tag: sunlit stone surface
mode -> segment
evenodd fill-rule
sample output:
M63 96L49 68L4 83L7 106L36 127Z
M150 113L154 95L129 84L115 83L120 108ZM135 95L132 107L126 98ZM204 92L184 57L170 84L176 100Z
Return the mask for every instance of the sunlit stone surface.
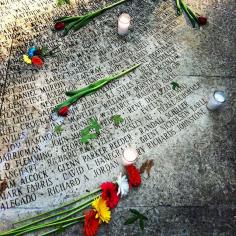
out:
M76 33L71 33L64 38L58 33L53 32L53 20L60 16L81 14L115 1L72 1L72 4L59 7L51 0L28 0L20 1L2 0L0 7L1 20L0 27L1 62L0 73L1 114L0 123L0 183L6 179L8 187L0 196L0 230L6 229L15 221L55 207L99 186L104 181L113 181L122 170L121 157L124 149L128 146L136 147L139 154L138 167L147 159L154 159L155 164L151 172L151 177L143 176L143 183L140 189L130 192L127 198L121 200L117 208L112 211L112 222L107 226L102 225L97 235L234 235L235 219L235 190L236 126L235 117L236 87L235 83L236 61L235 37L236 25L236 8L234 0L219 1L215 0L187 1L193 10L208 17L210 24L199 29L193 29L185 17L177 17L174 1L134 0L110 10ZM136 63L143 63L140 67L132 73L112 83L96 93L82 99L71 108L70 115L64 119L50 115L54 106L65 99L65 91L85 86L98 79L128 67ZM52 48L59 45L59 52L56 57L47 58L43 69L36 71L22 61L22 54L32 45ZM87 124L90 117L96 117L102 125L101 135L87 147L79 143L80 132ZM211 112L206 109L209 95L216 89L225 91L228 101L221 111ZM138 225L123 226L129 214L128 208L135 208L146 213L150 220L145 225L145 231L141 232ZM123 12L128 12L132 18L132 26L129 33L125 38L117 35L117 18ZM62 235L82 235L82 225L78 224ZM125 120L119 127L115 127L110 117L117 114L121 115ZM62 135L55 134L54 128L56 124L62 124ZM181 88L173 90L171 84L174 80Z

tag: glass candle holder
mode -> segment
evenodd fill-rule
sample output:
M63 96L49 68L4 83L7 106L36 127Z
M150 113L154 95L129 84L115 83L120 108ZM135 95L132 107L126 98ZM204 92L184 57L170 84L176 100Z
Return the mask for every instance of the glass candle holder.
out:
M131 19L130 15L126 13L123 13L119 16L118 21L118 34L120 35L124 35L128 34L130 24L131 20Z
M124 166L125 164L125 166L133 164L137 160L138 154L137 150L136 149L132 147L129 147L125 149L122 157L122 162Z
M223 91L215 91L210 97L209 101L207 105L207 108L210 110L216 110L220 108L224 103L226 101L226 97Z

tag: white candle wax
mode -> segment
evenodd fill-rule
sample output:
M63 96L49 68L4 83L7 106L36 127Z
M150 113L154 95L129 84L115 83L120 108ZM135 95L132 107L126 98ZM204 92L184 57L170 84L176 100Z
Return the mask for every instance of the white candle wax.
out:
M131 18L129 15L130 14L124 13L123 13L119 16L118 21L118 34L121 35L126 35L128 32L130 24Z
M224 103L226 99L225 98L224 92L222 91L216 91L212 94L214 95L211 95L210 99L207 105L207 108L210 110L215 110L221 107L223 103Z
M138 153L136 149L131 147L129 147L125 149L122 157L122 161L125 166L127 165L131 165L131 164L135 163L136 160L138 156Z

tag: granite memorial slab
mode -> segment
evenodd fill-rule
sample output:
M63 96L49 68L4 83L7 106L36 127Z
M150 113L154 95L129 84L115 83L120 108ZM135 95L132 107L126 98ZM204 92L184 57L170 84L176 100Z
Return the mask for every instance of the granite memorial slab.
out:
M174 1L140 0L129 1L108 11L77 32L71 32L63 38L61 32L55 32L53 20L64 15L79 15L116 1L77 0L58 8L55 1L43 0L1 0L0 11L1 16L0 29L1 60L0 71L0 184L0 231L9 229L13 222L56 207L98 187L103 181L114 181L123 169L122 160L123 150L130 146L135 147L139 155L137 167L147 160L153 159L154 163L149 176L144 173L141 187L121 200L117 208L112 211L112 221L107 225L102 225L97 235L235 235L236 199L236 181L235 172L236 150L236 83L236 5L235 0L213 0L187 1L195 11L204 14L209 18L206 26L193 29L187 17L177 15ZM70 108L69 115L64 118L53 113L54 107L67 98L65 92L86 86L98 80L139 63L141 64L137 69L105 86L101 90L82 98ZM39 69L24 63L22 56L30 46L58 48L56 56L46 58L43 67ZM101 126L101 134L86 145L80 142L81 132L89 123L90 118L96 118ZM143 232L137 225L123 225L129 213L129 208L135 208L146 213L149 219ZM227 100L222 108L216 111L211 111L206 107L210 96L216 90L223 90L227 96ZM125 11L131 16L131 27L128 34L124 36L118 34L117 24L119 15ZM61 235L83 235L83 228L80 223L67 230ZM120 114L124 120L119 126L115 126L111 117ZM174 90L173 82L180 86ZM60 126L60 133L54 128Z

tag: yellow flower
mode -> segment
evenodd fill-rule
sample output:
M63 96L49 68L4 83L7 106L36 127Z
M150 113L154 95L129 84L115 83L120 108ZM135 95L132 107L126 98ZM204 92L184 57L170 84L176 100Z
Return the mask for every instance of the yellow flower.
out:
M106 202L106 201L101 198L103 197L100 197L96 199L92 202L92 206L96 211L96 216L94 217L99 218L99 223L104 222L108 223L110 221L111 217L111 213L109 207L107 207Z
M32 62L28 55L24 54L23 56L23 60L28 64L32 64Z

